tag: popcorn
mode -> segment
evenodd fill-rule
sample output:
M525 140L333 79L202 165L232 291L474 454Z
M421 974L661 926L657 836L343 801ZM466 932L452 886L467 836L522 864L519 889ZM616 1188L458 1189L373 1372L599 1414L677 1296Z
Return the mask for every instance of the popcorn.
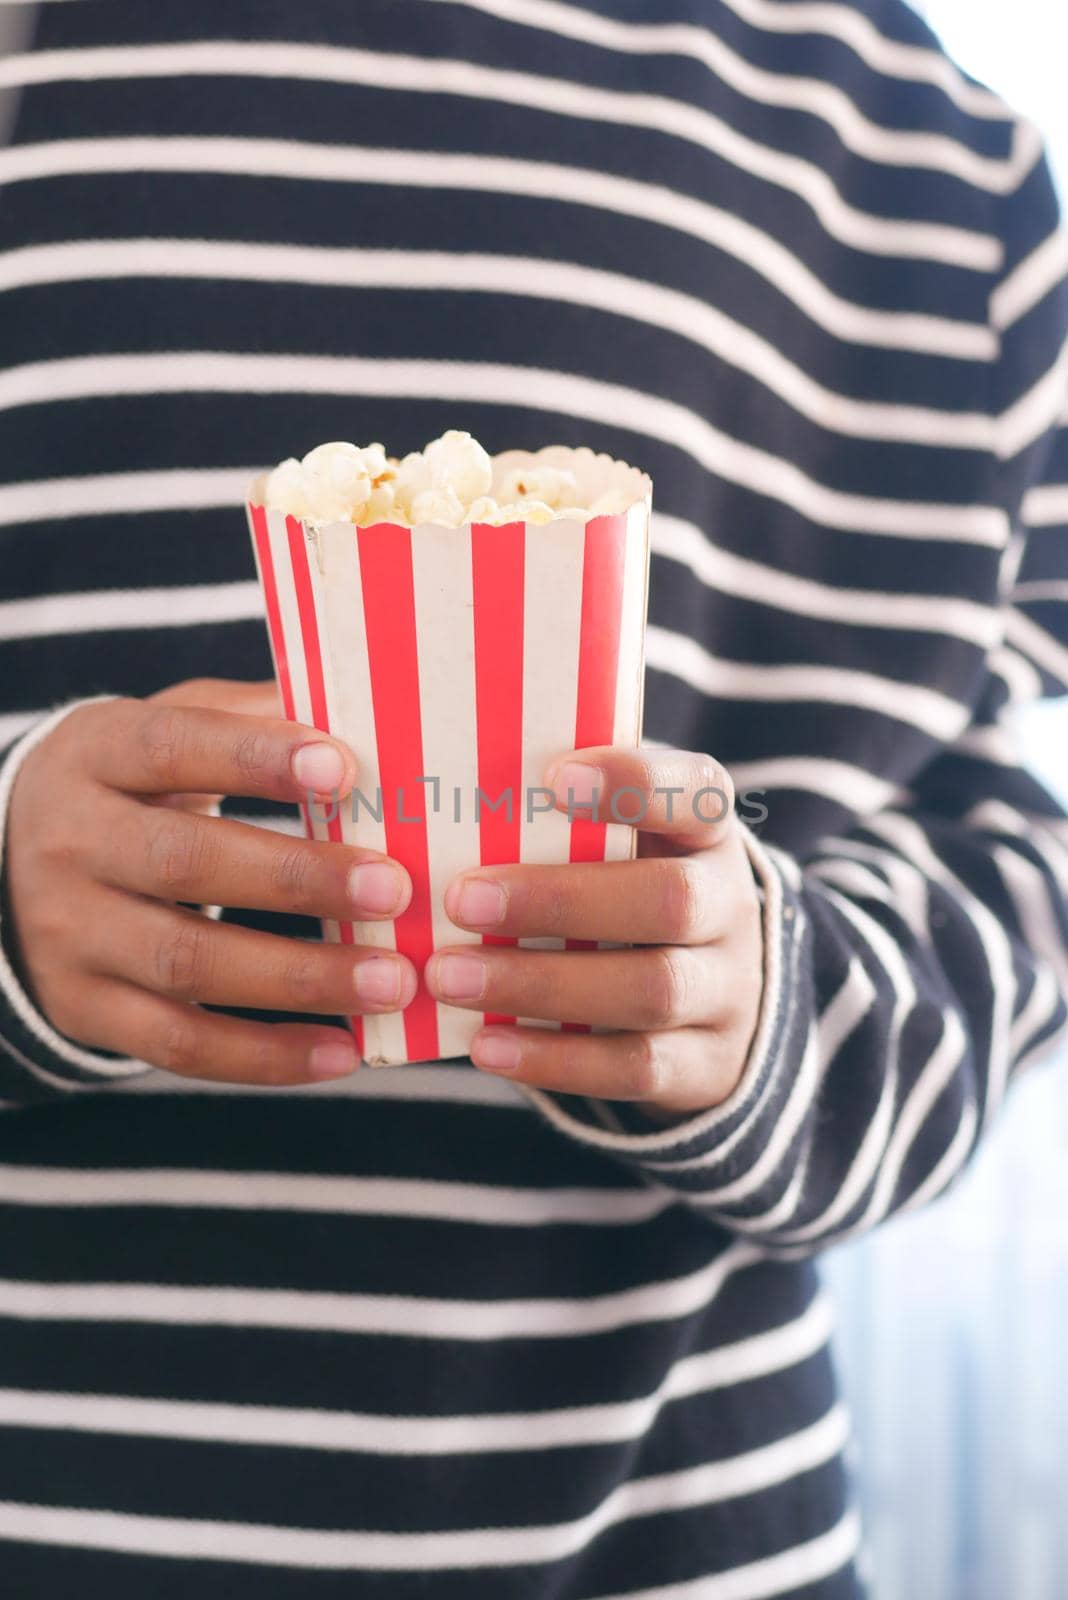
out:
M486 451L469 433L451 430L429 444L424 453L432 487L451 488L465 505L491 493L493 480L492 462Z
M299 518L305 517L309 513L305 495L304 474L301 462L295 458L288 458L279 464L267 478L264 495L265 505L270 509L276 509Z
M518 502L531 500L544 503L555 509L567 495L566 504L573 504L578 497L578 483L573 473L535 464L529 467L514 468L504 474L499 487L499 498L506 502Z
M412 524L435 523L456 527L462 526L466 519L466 510L454 488L429 488L418 494L411 502L410 515Z
M432 488L429 468L424 455L420 452L412 452L400 461L393 482L394 492L398 506L409 507L416 496Z
M401 459L389 456L380 441L363 446L337 440L316 447L301 459L287 458L268 475L264 493L265 505L312 524L350 522L360 526L390 523L409 527L432 523L456 528L470 522L500 525L521 522L540 526L559 519L584 521L594 516L623 514L631 502L618 488L609 490L584 507L578 473L535 458L500 469L471 433L453 429Z
M353 520L355 514L365 503L371 491L371 477L362 451L352 444L333 441L315 448L304 457L302 462L305 499L311 518L316 521Z
M374 486L363 510L360 521L367 527L378 523L405 520L403 513L399 509L393 484L387 480Z
M541 525L551 522L555 516L554 507L544 502L536 500L528 500L520 503L518 507L519 515L516 519L532 524Z

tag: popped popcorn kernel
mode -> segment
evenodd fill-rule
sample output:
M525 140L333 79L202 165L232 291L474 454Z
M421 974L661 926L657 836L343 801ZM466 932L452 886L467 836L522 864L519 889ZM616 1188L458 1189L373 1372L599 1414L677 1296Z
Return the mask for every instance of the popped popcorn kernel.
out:
M571 504L578 496L578 483L573 473L563 470L536 464L529 467L516 467L505 473L499 486L499 499L508 502L538 501L555 509L567 495L566 503Z
M634 501L634 491L628 495L622 479L623 463L608 463L614 472L605 473L599 457L595 482L610 486L584 504L583 455L592 458L592 452L550 451L528 456L526 452L511 452L495 461L470 433L451 429L424 447L401 458L387 454L385 445L378 440L362 447L346 441L332 441L316 447L299 460L287 457L266 476L262 497L267 506L312 524L346 521L363 527L388 522L409 527L430 522L454 528L470 523L543 525L557 520L586 521L595 516L623 514ZM546 455L564 461L573 454L576 468L547 464ZM629 477L643 481L631 468Z
M369 526L382 522L396 522L400 514L393 486L389 481L382 481L373 488L361 514L361 520L364 525Z
M265 484L264 500L267 507L300 518L306 517L308 508L305 494L303 466L297 458L287 458L270 473Z
M354 512L363 506L370 494L371 480L362 451L354 444L337 441L317 446L303 458L304 494L312 515L317 521L352 520Z
M491 459L481 444L467 432L452 430L427 445L424 454L432 486L436 488L450 487L465 505L491 492L493 475Z
M455 490L450 488L429 488L415 496L411 503L410 514L413 525L425 523L437 523L449 526L461 526L466 520L465 508Z
M518 509L520 513L518 520L537 525L543 525L553 521L556 514L553 507L547 503L536 500L528 500L520 503Z

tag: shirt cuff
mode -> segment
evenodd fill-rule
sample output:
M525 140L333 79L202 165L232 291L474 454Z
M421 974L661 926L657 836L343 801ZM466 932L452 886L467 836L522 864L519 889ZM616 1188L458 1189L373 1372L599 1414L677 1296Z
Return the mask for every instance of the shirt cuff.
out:
M748 828L739 824L762 899L763 957L763 989L755 1037L739 1083L725 1102L666 1127L653 1125L632 1106L558 1095L525 1085L523 1090L542 1115L565 1136L647 1170L646 1177L671 1183L671 1168L678 1162L678 1186L697 1190L707 1185L713 1174L717 1183L729 1182L752 1161L754 1142L762 1143L761 1131L774 1122L788 1092L791 1059L803 1055L807 1008L801 1005L801 960L805 941L802 914L795 893L798 883L793 861L768 851Z

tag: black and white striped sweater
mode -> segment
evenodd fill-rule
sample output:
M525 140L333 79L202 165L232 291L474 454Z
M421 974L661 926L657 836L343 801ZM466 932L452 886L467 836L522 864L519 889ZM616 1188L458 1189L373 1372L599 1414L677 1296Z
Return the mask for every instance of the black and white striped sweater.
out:
M27 50L0 60L0 86L19 91L17 122L0 159L0 577L1 797L47 712L87 693L141 694L190 675L266 676L269 654L239 501L252 469L327 437L381 438L406 451L449 426L469 427L491 448L580 442L636 461L657 483L646 727L653 739L715 752L742 788L766 790L767 1030L730 1104L666 1132L571 1098L531 1097L462 1065L391 1069L305 1092L214 1091L84 1050L53 1031L0 961L0 1588L5 1596L314 1597L714 1600L854 1596L858 1531L840 1466L848 1429L826 1358L828 1315L811 1260L824 1246L935 1196L959 1173L1019 1068L1048 1046L1065 1022L1068 821L1013 755L1013 708L1068 686L1067 259L1036 134L952 66L900 0L341 0L70 1L41 6Z

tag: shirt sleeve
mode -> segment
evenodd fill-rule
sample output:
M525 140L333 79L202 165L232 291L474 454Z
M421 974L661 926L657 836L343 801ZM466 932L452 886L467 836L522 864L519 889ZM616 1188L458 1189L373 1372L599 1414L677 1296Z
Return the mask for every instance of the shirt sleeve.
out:
M146 1064L86 1048L60 1034L38 1008L22 983L17 968L6 900L5 846L10 798L21 763L66 715L92 700L81 700L64 705L35 725L0 756L0 889L5 891L0 897L0 1102L8 1106L49 1101L82 1090L108 1085L151 1071Z
M802 859L746 836L764 899L765 989L757 1038L742 1081L728 1103L667 1129L643 1130L632 1110L528 1091L543 1114L568 1136L615 1155L650 1181L671 1188L709 1220L765 1250L788 1255L809 1253L937 1196L961 1173L1014 1076L1065 1033L1068 985L1068 822L1062 809L1021 764L1012 731L1020 703L1068 691L1068 297L1065 243L1048 166L1040 159L1004 205L1005 266L991 297L991 321L1001 341L991 402L997 442L989 479L1007 527L1000 592L1002 629L976 686L969 727L934 754L882 811L854 816Z

